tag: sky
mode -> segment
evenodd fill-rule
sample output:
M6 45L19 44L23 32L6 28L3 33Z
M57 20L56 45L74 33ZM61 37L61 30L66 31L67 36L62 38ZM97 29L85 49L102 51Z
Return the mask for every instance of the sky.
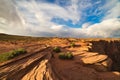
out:
M31 36L48 37L66 37L85 38L120 38L120 0L0 0L0 33L12 34L17 35Z

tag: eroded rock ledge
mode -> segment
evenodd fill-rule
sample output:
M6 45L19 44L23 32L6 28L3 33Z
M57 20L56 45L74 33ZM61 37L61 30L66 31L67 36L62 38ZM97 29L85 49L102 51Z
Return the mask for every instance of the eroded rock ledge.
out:
M120 71L120 41L118 40L104 41L106 40L101 40L99 41L91 41L92 44L90 50L92 52L97 52L101 54L105 54L109 56L108 57L112 59L113 63L112 64L112 69L110 70L115 71Z

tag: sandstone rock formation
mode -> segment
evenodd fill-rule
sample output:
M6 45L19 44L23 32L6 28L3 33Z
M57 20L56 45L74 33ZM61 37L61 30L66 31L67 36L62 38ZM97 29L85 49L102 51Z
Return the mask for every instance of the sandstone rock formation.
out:
M110 40L108 41L102 40L98 41L93 41L91 42L92 44L90 51L95 52L97 52L101 54L105 54L109 56L109 58L111 58L113 62L112 66L112 70L115 70L120 71L120 61L119 63L120 59L120 41L118 40Z
M89 65L88 66L93 68L98 71L106 71L110 70L112 64L112 60L110 58L109 59L107 55L104 55L99 54L95 55L92 55L87 57L83 57L82 60L85 65ZM90 53L89 52L89 54L90 54ZM94 53L93 52L93 54L94 54Z
M45 43L40 44L40 42L34 45L30 45L25 48L28 50L28 54L20 56L12 60L2 63L0 63L0 80L120 80L120 62L119 64L120 58L120 40L90 40L68 39L62 39L57 38L47 41L49 42L48 44L44 42ZM58 53L53 52L53 50L52 50L54 46L59 46L62 52L72 52L74 56L74 59L72 60L62 60L58 58ZM74 41L77 46L72 48L67 46L69 45L68 44L72 41ZM6 45L8 45L7 42ZM54 56L54 57L51 56L55 55ZM45 46L48 45L50 46Z

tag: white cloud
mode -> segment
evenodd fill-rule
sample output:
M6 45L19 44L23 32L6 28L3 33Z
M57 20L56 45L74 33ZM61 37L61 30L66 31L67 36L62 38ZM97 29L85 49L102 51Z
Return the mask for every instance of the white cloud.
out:
M0 8L2 12L0 12L0 32L2 32L14 34L28 35L37 36L51 36L70 37L120 37L120 19L116 18L117 17L119 16L119 3L115 3L117 2L117 0L113 0L115 1L113 3L118 5L114 5L110 4L113 6L107 13L104 19L100 23L92 24L89 22L84 23L81 27L82 28L71 28L68 26L62 24L58 24L51 21L54 18L61 18L65 20L66 21L71 20L74 24L78 22L78 21L82 19L82 15L86 14L81 12L83 11L82 10L93 6L90 1L90 0L81 1L79 0L71 0L70 3L65 6L64 7L57 4L55 4L44 2L40 2L38 3L33 0L29 1L21 0L13 2L11 1L13 0L1 0L3 5L0 5ZM97 8L95 13L94 11L94 14L98 15L101 14L101 13L98 14L97 11L98 10ZM106 8L110 8L110 5L106 5ZM95 3L98 4L101 2L99 1ZM103 9L103 7L98 8L101 9ZM5 1L7 2L2 2ZM10 5L9 3L10 1Z
M63 27L63 25L57 25L59 26L55 25L50 28L53 30L58 31L62 29Z
M92 24L90 23L84 23L82 26L83 29L87 28Z
M106 13L104 18L102 19L107 19L120 17L120 8L119 10L120 6L120 1L118 0L109 0L111 1L108 0L108 2L103 8L109 9Z
M21 19L20 19L18 14L17 11L16 7L14 6L14 2L10 0L0 0L0 32L4 33L15 34L21 34L23 31L23 27L21 25Z
M120 37L120 19L114 18L115 19L110 19L102 21L101 23L97 23L88 27L87 29L87 33L85 34L87 34L91 37Z
M72 28L66 27L63 25L58 25L57 27L57 25L50 28L54 29L54 31L52 30L54 32L50 32L51 34L51 35L55 36L70 37L120 37L120 19L114 18L115 19L111 19L105 20L100 23L98 23L91 25L88 23L83 24L83 26L86 25L88 26L81 28ZM46 32L49 32L49 30L47 31L46 29Z
M87 26L82 28L76 28L78 29L74 28L70 28L60 27L60 31L56 32L60 34L59 36L61 36L68 37L66 36L73 37L120 37L120 19L114 18L112 19L105 20L100 23L98 23L91 25L88 23L83 24L83 26ZM63 30L66 29L66 31Z
M35 14L37 18L42 19L40 18L47 20L51 20L51 18L56 17L57 17L61 18L65 20L69 20L69 19L74 21L75 20L77 19L71 15L73 15L77 16L79 19L79 15L78 17L77 15L73 13L75 11L70 11L58 5L54 4L47 3L43 2L38 3L34 1L26 2L28 1L20 1L18 2L19 6L17 7L22 7L28 10L29 12L27 13L31 14L29 13L33 13L34 16Z

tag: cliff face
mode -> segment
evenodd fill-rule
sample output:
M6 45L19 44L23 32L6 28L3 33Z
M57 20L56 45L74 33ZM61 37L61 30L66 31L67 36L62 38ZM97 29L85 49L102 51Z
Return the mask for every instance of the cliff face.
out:
M92 44L90 50L89 51L93 52L97 52L101 54L105 54L109 56L108 57L112 59L113 63L112 66L112 70L115 71L120 71L120 61L119 63L120 59L120 41L116 40L114 41L110 40L112 41L99 40L101 41L91 41Z

